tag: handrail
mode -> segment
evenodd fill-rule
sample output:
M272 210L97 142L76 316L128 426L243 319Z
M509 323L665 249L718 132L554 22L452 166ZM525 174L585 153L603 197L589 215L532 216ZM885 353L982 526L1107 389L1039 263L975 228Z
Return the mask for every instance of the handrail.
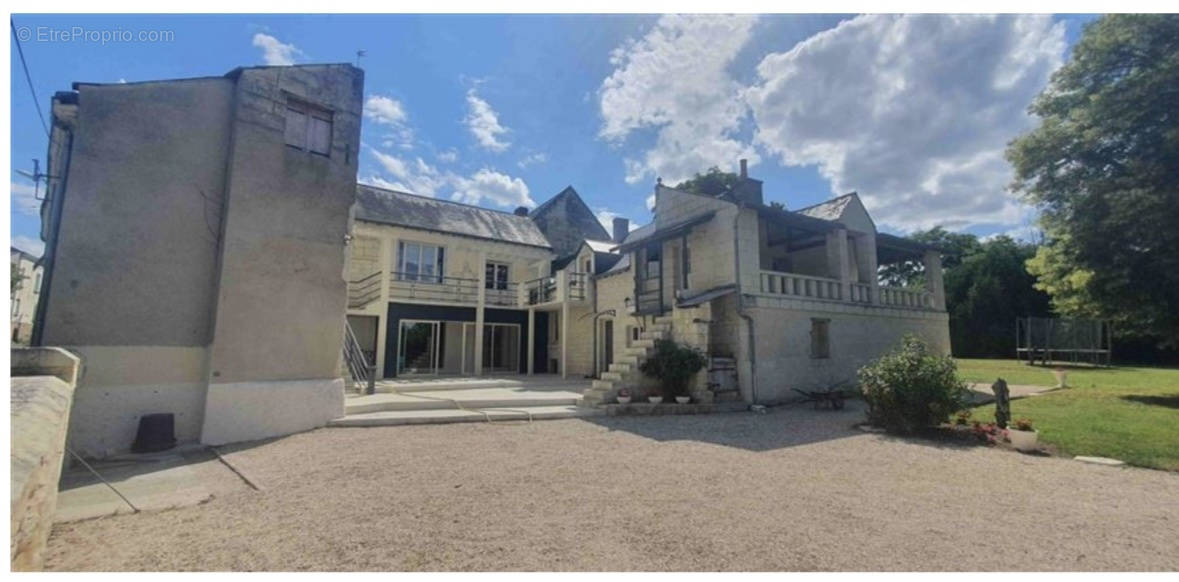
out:
M350 324L346 318L345 323L345 335L343 349L343 354L347 368L354 383L364 385L367 393L372 394L375 390L375 366L369 362L360 345Z
M390 297L415 300L457 303L476 303L478 299L478 287L481 283L479 279L455 277L435 274L425 275L417 273L391 272L389 276L390 280Z

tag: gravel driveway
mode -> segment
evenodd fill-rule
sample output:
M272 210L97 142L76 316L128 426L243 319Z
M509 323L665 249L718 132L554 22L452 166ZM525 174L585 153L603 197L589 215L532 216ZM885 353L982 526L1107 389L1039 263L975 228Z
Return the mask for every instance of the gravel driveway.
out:
M1177 570L1179 564L1179 474L1089 465L1065 459L1033 457L1011 452L897 439L850 429L863 413L813 411L803 406L760 415L741 413L670 417L576 419L525 424L469 424L320 430L225 451L263 490L227 494L200 506L154 513L118 516L57 526L51 539L47 570Z

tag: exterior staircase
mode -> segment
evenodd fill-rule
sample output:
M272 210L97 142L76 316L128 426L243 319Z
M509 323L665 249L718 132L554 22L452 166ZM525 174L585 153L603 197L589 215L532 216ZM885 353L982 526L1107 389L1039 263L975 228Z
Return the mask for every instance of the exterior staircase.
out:
M622 388L629 388L633 393L643 380L643 375L639 368L640 364L652 353L656 339L671 339L671 318L667 316L658 316L639 334L639 339L623 349L606 371L601 374L599 379L593 381L591 388L584 392L580 404L583 406L594 407L613 402Z

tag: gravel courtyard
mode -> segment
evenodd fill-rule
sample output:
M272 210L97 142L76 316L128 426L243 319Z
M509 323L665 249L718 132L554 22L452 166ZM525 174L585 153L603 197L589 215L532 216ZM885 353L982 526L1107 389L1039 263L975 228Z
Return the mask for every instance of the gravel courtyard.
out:
M863 416L859 411L825 412L799 407L772 410L769 414L734 413L699 416L565 420L518 424L474 424L321 430L222 451L264 490L226 494L200 506L57 525L51 540L47 570L1111 570L1179 570L1179 474L1102 466L975 447L960 447L867 434L850 427Z

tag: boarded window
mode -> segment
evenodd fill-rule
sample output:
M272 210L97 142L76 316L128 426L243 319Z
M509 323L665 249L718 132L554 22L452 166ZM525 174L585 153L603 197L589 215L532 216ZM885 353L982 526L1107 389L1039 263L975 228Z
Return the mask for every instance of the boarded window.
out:
M810 334L811 338L811 349L810 354L812 358L821 359L830 358L829 319L812 319L812 325Z
M330 111L297 101L292 100L287 103L285 134L285 143L289 146L302 150L327 156L330 154L332 135L332 115Z

